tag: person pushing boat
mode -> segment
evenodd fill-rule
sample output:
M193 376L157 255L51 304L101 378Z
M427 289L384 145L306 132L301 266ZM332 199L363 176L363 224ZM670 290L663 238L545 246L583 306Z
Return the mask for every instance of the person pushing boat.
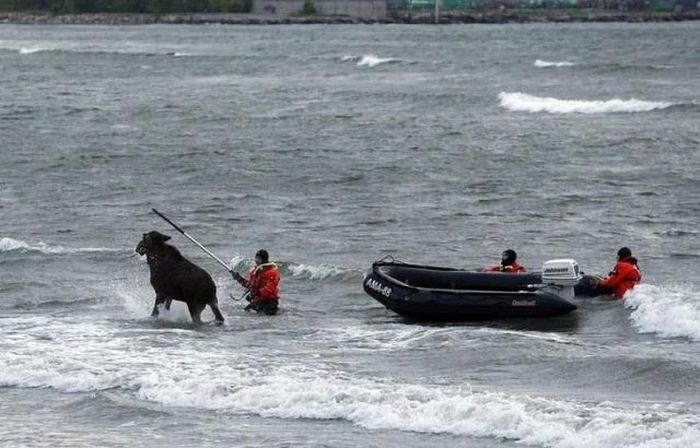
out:
M617 262L608 276L598 281L595 286L601 293L614 295L618 300L623 298L626 292L633 288L637 284L641 281L641 272L636 258L632 256L631 250L627 247L621 247L617 253Z

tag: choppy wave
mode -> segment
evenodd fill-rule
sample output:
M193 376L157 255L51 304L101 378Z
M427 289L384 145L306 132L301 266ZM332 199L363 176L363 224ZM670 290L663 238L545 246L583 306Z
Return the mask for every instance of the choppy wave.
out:
M700 418L682 405L661 405L626 407L609 402L588 402L476 390L466 387L435 386L380 382L330 374L319 376L315 372L267 374L249 369L237 369L224 365L194 367L182 362L173 363L168 370L142 371L113 371L115 366L86 364L76 358L67 358L58 365L47 361L11 354L4 357L3 368L0 372L0 386L49 387L70 392L103 390L117 388L132 390L136 398L169 406L258 415L264 417L292 419L344 420L368 429L384 429L433 434L438 433L512 440L526 445L557 448L584 448L592 446L627 448L667 448L692 446L700 436Z
M379 329L373 324L365 325L348 325L341 327L329 327L316 330L306 336L309 340L318 341L327 341L332 344L342 344L345 350L355 349L360 350L383 351L387 352L409 350L414 352L420 350L434 350L440 347L468 344L472 341L498 340L508 339L508 343L521 341L529 344L558 345L586 345L577 338L561 334L489 328L455 327L437 327L407 326L403 324L387 325Z
M592 100L565 100L549 97L540 97L518 92L511 93L507 92L500 92L499 97L501 107L515 112L545 112L555 114L577 113L585 114L625 113L644 112L665 109L674 105L675 103L647 101L632 99L627 100L613 99L604 101Z
M361 271L323 264L318 265L296 264L291 264L286 267L292 276L312 280L339 279L349 279L359 277L362 273Z
M643 284L636 287L625 296L625 306L633 310L630 316L633 326L643 333L654 333L664 337L683 337L698 341L700 337L700 292L686 286L658 286Z
M120 250L118 249L99 247L91 247L73 248L56 245L51 245L41 242L31 244L24 241L6 237L3 237L0 241L0 252L38 252L46 254L66 254L90 252L115 252Z
M60 52L90 54L105 54L128 55L157 56L187 57L195 55L191 53L170 51L159 51L155 49L123 48L105 48L83 47L73 44L59 46L55 43L47 42L43 42L39 45L23 46L28 44L14 41L0 41L0 50L17 52L21 55L30 55L42 52Z
M36 387L68 392L90 392L117 389L140 399L169 407L212 410L228 413L290 419L343 420L364 428L506 439L527 445L554 448L616 447L621 448L684 448L693 445L700 436L700 417L694 404L629 404L590 400L562 399L511 392L428 383L424 384L356 377L332 362L281 359L231 351L222 356L222 349L230 344L193 330L144 326L116 327L109 321L22 315L3 319L3 342L6 349L0 352L0 387ZM377 341L413 347L450 339L453 330L461 341L467 329L408 327L398 327L400 334L375 334ZM126 288L126 294L142 309L140 293ZM559 337L544 336L549 341L560 343ZM347 334L351 339L363 335Z
M673 65L667 65L636 63L627 63L611 62L609 63L604 63L592 64L591 67L597 70L603 70L615 72L618 71L631 71L638 72L646 70L653 70L653 71L673 69L677 67Z
M43 51L45 51L48 49L40 48L28 48L22 47L24 48L19 49L19 54L22 55L27 55L32 54Z
M311 280L323 280L332 279L345 280L361 278L362 271L357 269L350 269L322 263L317 265L279 261L275 264L277 264L283 276L288 275L297 278ZM229 263L231 269L246 273L255 265L253 260L237 254L233 256Z
M389 429L425 433L441 433L480 437L504 438L528 445L571 448L595 446L636 447L680 447L695 440L700 434L696 426L700 421L697 416L682 414L671 408L627 409L609 403L588 403L500 393L474 391L467 388L446 388L334 378L310 380L280 377L252 384L231 386L196 382L178 384L172 380L143 385L136 394L141 398L174 406L203 407L208 409L244 411L267 417L324 419L343 419L369 429Z
M357 66L363 67L367 67L371 68L382 64L400 62L400 59L390 58L381 58L375 55L353 56L348 55L343 57L340 61L347 62L357 62Z
M533 63L537 67L543 68L556 67L564 67L577 65L575 64L567 61L555 62L546 61L538 59Z
M155 295L150 285L144 277L144 281L120 282L113 282L110 288L110 292L122 305L124 312L123 317L131 319L143 319L149 317L153 306ZM188 309L184 302L172 301L170 310L166 310L162 304L159 307L159 311L158 320L172 323L187 324L192 322ZM207 308L202 316L206 319L211 310Z

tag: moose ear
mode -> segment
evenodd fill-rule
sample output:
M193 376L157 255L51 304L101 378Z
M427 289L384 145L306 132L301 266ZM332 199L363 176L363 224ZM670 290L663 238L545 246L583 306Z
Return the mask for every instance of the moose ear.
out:
M147 234L147 235L150 240L154 243L162 243L172 238L168 236L160 233L161 232L156 231L152 231Z

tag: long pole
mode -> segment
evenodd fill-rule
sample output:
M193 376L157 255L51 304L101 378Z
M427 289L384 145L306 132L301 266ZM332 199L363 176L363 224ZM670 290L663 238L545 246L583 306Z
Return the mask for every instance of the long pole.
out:
M168 223L206 253L220 264L229 272L233 274L233 270L222 260L201 244L168 218L154 208L153 207L152 211Z

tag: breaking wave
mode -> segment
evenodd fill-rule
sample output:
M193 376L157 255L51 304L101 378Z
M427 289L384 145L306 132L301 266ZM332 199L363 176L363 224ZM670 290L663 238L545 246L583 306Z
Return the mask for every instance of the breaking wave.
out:
M322 264L316 266L303 264L289 264L286 269L295 277L313 280L323 280L331 278L336 279L343 279L348 280L354 278L359 278L362 274L362 272L358 270L348 269L330 265Z
M685 286L658 286L642 284L636 287L625 296L625 307L632 309L630 317L632 324L640 333L654 333L662 337L684 337L700 342L700 292Z
M105 54L128 55L157 56L163 56L182 57L195 56L191 53L172 51L162 51L158 48L133 48L129 47L115 48L108 46L101 48L96 47L92 45L84 47L79 43L74 43L68 42L64 43L58 42L39 42L31 45L29 42L5 41L0 40L0 50L16 52L22 55L30 55L42 52L59 52L87 54Z
M93 367L69 357L57 365L30 357L10 354L5 356L0 376L0 386L49 387L64 391L100 391L114 388L129 389L139 399L179 408L203 409L287 419L344 420L368 429L385 429L432 434L447 434L512 440L525 445L558 448L584 448L592 446L627 448L667 448L692 446L700 436L700 418L682 405L639 405L627 408L610 402L586 402L480 390L470 388L392 383L317 371L264 373L251 366L237 369L224 364L202 366L186 363L172 363L168 369L153 369L149 371L113 371L117 367L108 363Z
M517 92L513 93L501 92L499 96L500 106L511 111L522 112L545 112L555 114L577 113L586 114L621 113L648 112L654 110L659 110L674 106L675 103L646 101L634 99L625 100L613 99L604 101L594 100L565 100L549 97L541 97Z
M567 61L555 62L551 62L538 59L533 63L537 67L543 68L556 67L564 67L577 65L575 64Z
M32 54L43 51L47 50L43 48L26 48L22 47L24 48L19 49L19 54L22 55L27 55Z
M18 252L22 253L33 252L38 252L46 254L68 254L90 252L116 252L120 250L118 249L99 247L69 248L58 245L51 245L41 242L34 244L30 244L26 242L11 238L5 237L0 240L0 252Z
M325 264L313 265L300 263L277 261L276 263L282 275L290 275L296 278L310 280L322 280L333 279L342 280L361 279L363 270L346 268ZM232 269L240 273L246 273L250 271L254 265L254 260L237 254L228 262Z
M390 58L381 58L374 55L365 55L363 56L345 56L340 60L343 62L357 62L357 66L363 67L367 67L371 68L382 64L400 62L400 59Z

